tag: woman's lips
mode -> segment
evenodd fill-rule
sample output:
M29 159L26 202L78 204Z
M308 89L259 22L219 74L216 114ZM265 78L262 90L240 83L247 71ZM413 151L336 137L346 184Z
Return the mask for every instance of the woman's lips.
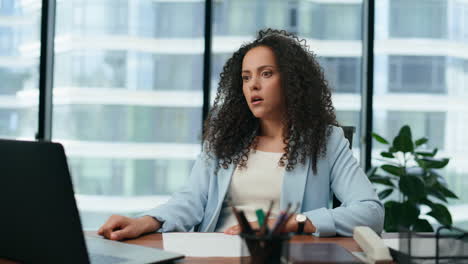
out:
M251 97L251 101L252 105L257 105L261 103L262 101L263 103L263 98L257 95L255 95Z
M259 99L261 100L254 100L252 101L252 105L257 105L263 102L263 99Z

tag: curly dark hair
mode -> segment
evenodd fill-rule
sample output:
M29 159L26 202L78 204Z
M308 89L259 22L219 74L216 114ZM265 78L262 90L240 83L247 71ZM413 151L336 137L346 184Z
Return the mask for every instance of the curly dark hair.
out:
M326 144L331 132L331 125L338 125L331 97L331 92L321 67L317 61L316 55L311 52L304 39L300 39L295 35L282 30L267 29L259 31L255 41L243 45L227 61L221 74L216 97L213 105L205 121L203 139L206 151L218 159L220 167L227 168L232 162L242 168L246 166L250 149L256 146L256 137L259 132L259 121L251 112L244 96L242 88L243 84L241 75L243 58L250 49L260 46L269 47L274 53L281 78L281 88L284 92L286 104L286 118L283 122L285 127L283 135L283 141L286 145L282 156L278 162L280 166L286 166L286 170L292 170L298 161L304 164L306 158L311 157L314 175L317 171L317 161L320 155L326 154Z

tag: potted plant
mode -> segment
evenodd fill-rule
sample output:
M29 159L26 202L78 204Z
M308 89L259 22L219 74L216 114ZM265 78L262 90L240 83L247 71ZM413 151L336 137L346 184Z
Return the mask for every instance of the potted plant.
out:
M388 232L397 232L401 226L414 231L423 232L429 232L434 230L426 219L421 219L421 205L427 205L431 210L426 214L438 221L441 225L452 226L452 217L446 206L448 198L459 199L452 191L448 189L445 179L437 172L449 163L449 158L436 158L437 148L431 151L421 150L421 147L429 140L424 137L413 141L410 127L406 124L400 130L397 136L393 139L392 143L377 134L373 133L373 138L379 142L388 146L388 150L380 152L382 158L383 164L368 171L368 177L372 183L384 185L386 188L378 193L380 200L384 199L393 193L397 194L398 199L394 200L389 200L384 203L385 211L385 219L384 230Z

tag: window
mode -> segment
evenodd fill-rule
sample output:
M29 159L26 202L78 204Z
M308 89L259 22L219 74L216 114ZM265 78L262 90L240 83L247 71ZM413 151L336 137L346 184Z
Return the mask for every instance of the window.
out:
M83 1L80 0L69 3L62 3L57 6L59 11L65 14L70 14L70 17L64 17L58 20L66 25L71 25L68 29L73 31L75 34L90 35L124 35L128 33L128 24L130 20L128 16L129 4L130 1L126 0L105 0ZM61 25L57 25L57 28L61 28Z
M446 69L445 57L427 56L389 56L389 92L408 93L446 93L446 79L445 77Z
M54 136L64 140L93 141L132 142L152 142L181 143L198 144L202 134L192 132L201 130L201 124L196 122L199 118L201 114L201 109L196 108L166 107L155 107L124 105L79 105L75 104L71 105L64 104L55 106L54 126L55 130Z
M443 38L447 37L447 6L448 1L442 0L393 0L388 2L390 3L390 20L389 29L391 37L398 38Z
M30 44L37 44L39 40L39 31L41 8L31 8L27 6L22 6L13 0L2 0L0 3L0 21L2 21L0 28L0 138L20 138L33 139L37 129L37 106L38 98L37 94L38 86L38 60L34 59L31 55L34 51L30 49L19 50L22 46L26 46ZM22 36L29 36L24 38Z
M293 25L291 15L293 11L287 11L293 9L294 9L294 4L288 1L272 0L274 1L258 0L253 1L245 0L240 0L234 1L231 0L227 1L215 1L214 10L214 22L213 31L215 35L232 36L248 36L253 37L257 30L267 27L277 28L290 30Z
M437 147L442 150L445 146L445 136L446 116L446 112L417 112L395 111L388 111L387 116L386 128L384 129L382 134L386 136L386 138L391 138L398 134L399 130L403 125L408 124L411 126L412 132L412 136L416 139L423 137L429 138L428 147Z
M162 38L188 38L203 37L204 27L204 1L184 2L178 2L174 1L172 2L155 2L154 5L154 36ZM141 23L149 23L145 20L141 20Z
M361 60L357 58L335 57L321 57L320 60L321 64L325 71L325 75L331 86L335 92L342 93L352 93L359 94L361 89L360 81L361 77L360 75L361 69Z
M109 197L108 202L105 197L116 196L132 199L138 196L147 196L156 201L180 188L188 176L194 161L201 148L202 89L203 51L196 48L194 43L203 36L204 1L154 1L102 0L96 1L76 0L72 2L63 1L57 5L57 14L69 14L57 16L57 39L62 39L55 52L53 111L53 140L63 143L70 165L75 191L79 198L88 200L98 196L103 201L99 212L78 201L85 229L99 227L116 206ZM184 51L174 50L167 52L175 44L185 47ZM141 211L131 211L119 213L132 215ZM174 42L166 38L178 38Z
M188 177L194 162L193 160L135 159L84 158L73 158L69 160L75 188L75 192L85 195L127 196L146 195L150 196L155 194L164 195L169 195L180 188L180 181L185 181Z
M361 40L361 3L354 4L340 3L325 4L312 1L300 1L299 8L299 33L306 37L325 40Z
M466 22L468 18L464 1L423 0L388 0L389 8L384 5L377 5L375 26L376 32L376 47L386 47L381 49L376 48L374 75L374 131L388 138L395 136L402 125L409 124L415 139L424 136L429 139L428 148L438 147L440 156L450 158L450 162L442 173L447 181L450 188L459 196L461 200L451 200L449 206L456 226L468 223L468 215L465 210L452 205L459 204L466 205L468 201L466 194L468 169L467 151L465 147L468 143L466 139L468 106L466 100L468 93L467 88L468 64L462 51L451 52L453 48L465 45ZM373 141L375 159L384 146ZM386 33L391 38L399 38L400 40L388 41ZM428 39L414 42L415 38L426 38Z

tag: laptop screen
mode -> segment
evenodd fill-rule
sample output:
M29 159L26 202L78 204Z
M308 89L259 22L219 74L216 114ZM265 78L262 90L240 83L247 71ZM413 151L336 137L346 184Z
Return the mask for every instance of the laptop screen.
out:
M89 262L77 207L74 198L72 184L63 147L58 143L0 140L0 257L6 258L23 262L46 263L85 263Z

